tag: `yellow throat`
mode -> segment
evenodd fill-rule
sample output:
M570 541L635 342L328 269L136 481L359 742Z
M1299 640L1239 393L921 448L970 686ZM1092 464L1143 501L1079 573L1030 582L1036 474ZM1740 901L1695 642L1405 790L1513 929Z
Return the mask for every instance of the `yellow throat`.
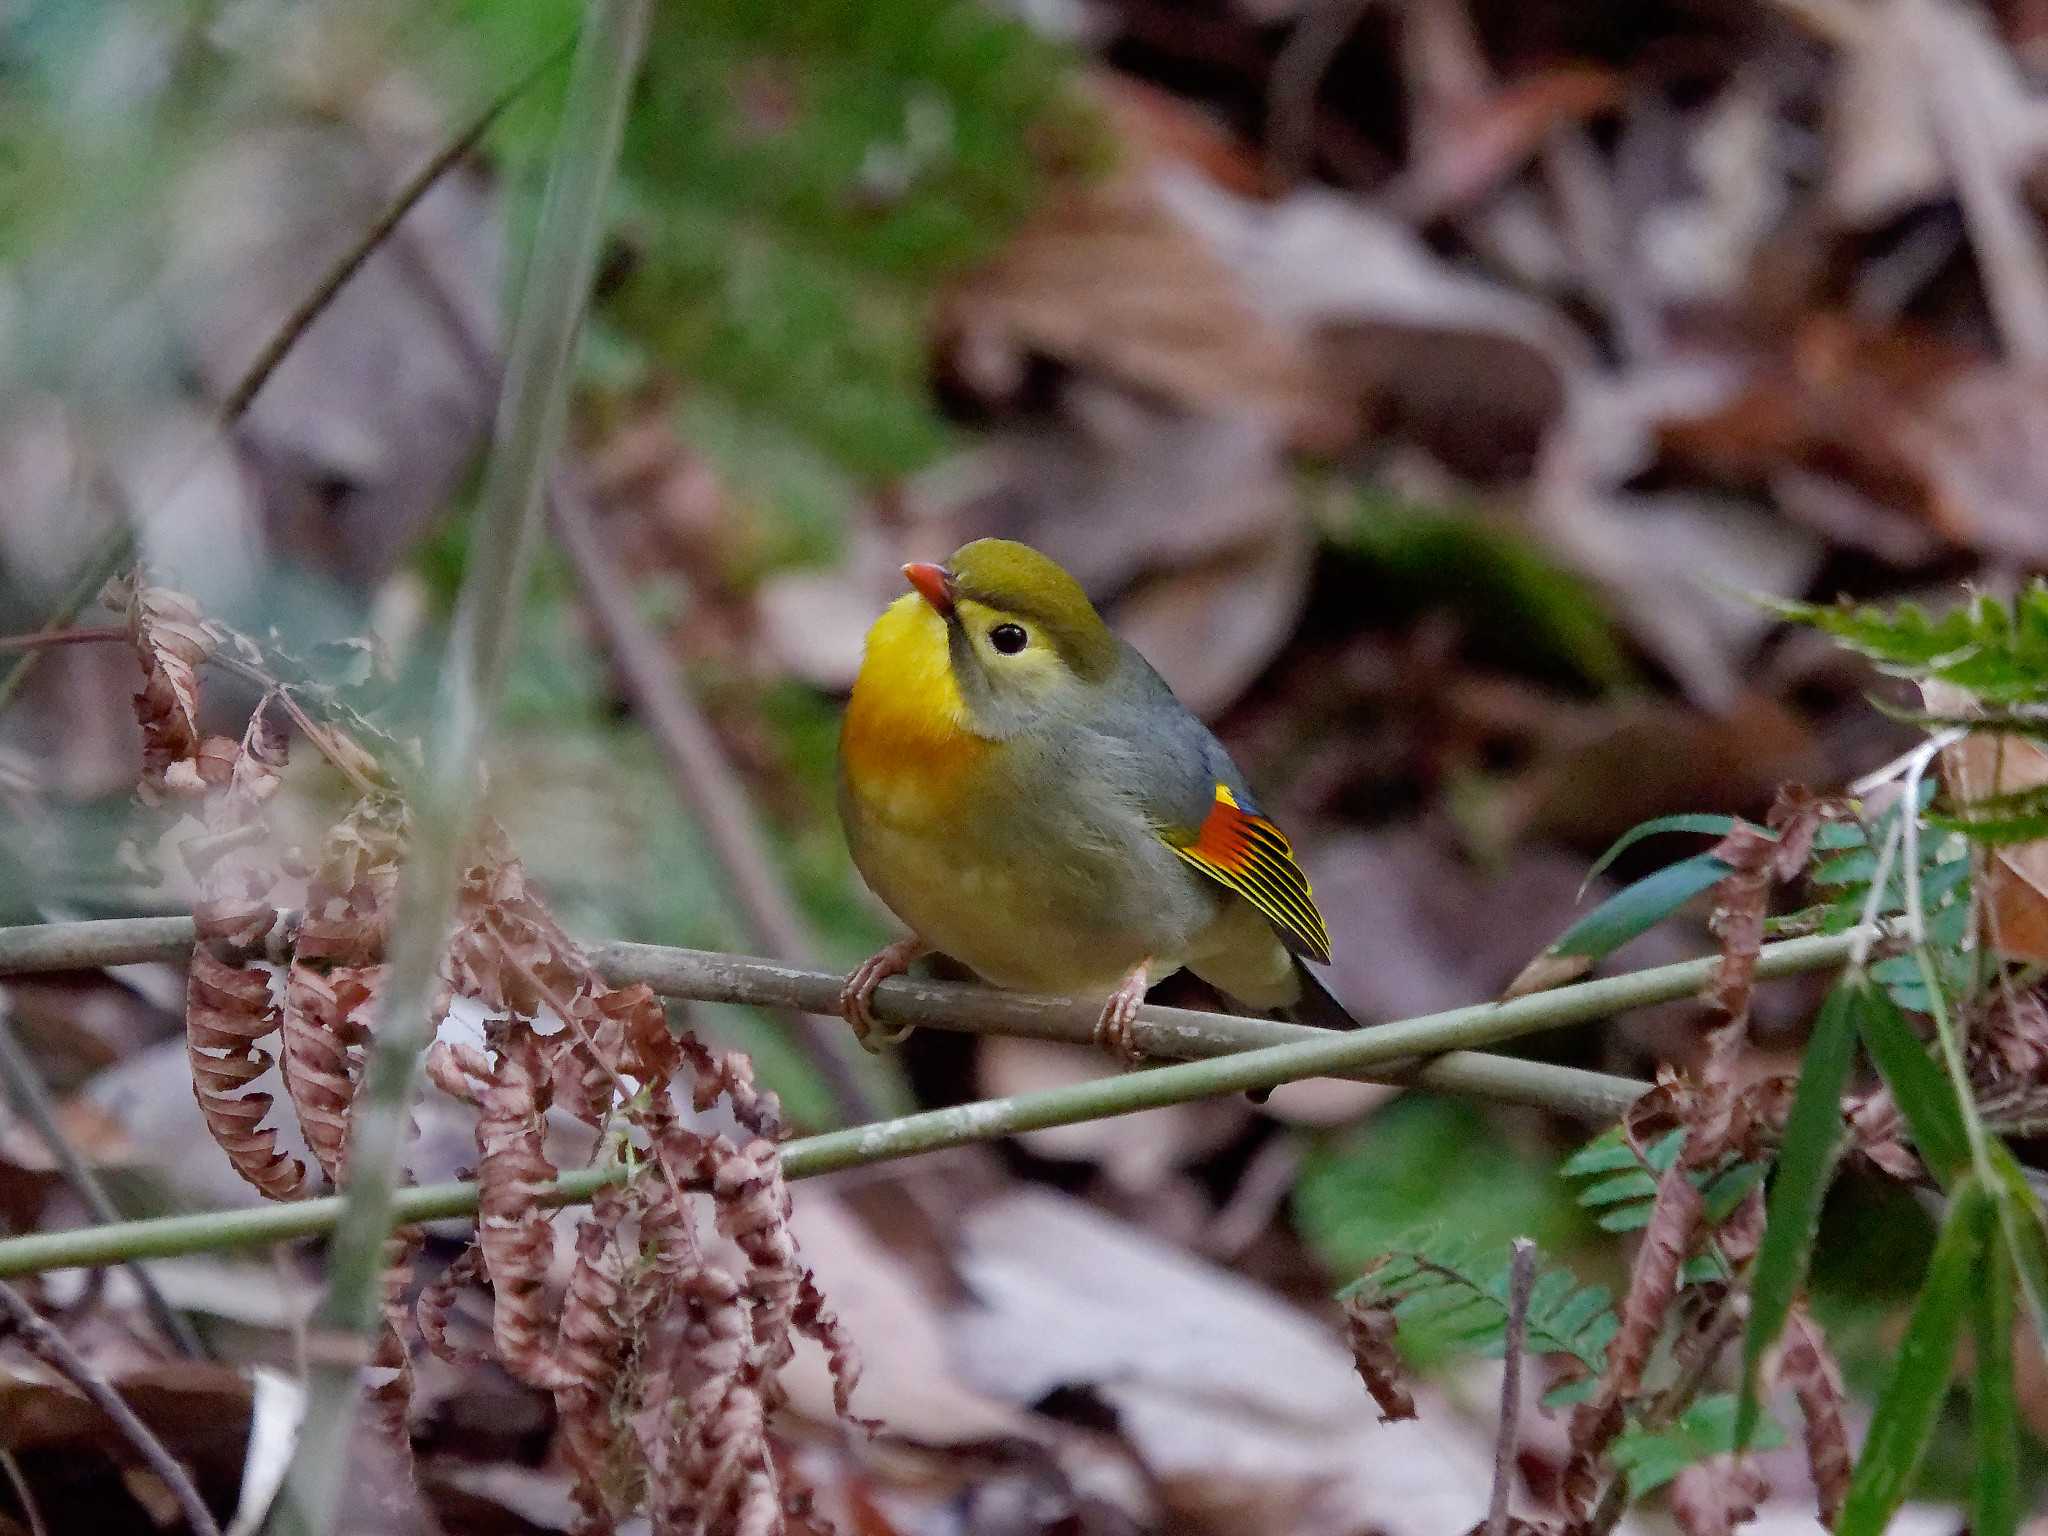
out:
M993 744L970 730L965 703L950 662L947 625L923 598L913 593L899 598L876 620L867 637L863 661L842 725L841 746L843 768L850 786L878 809L912 816L933 797L944 797Z

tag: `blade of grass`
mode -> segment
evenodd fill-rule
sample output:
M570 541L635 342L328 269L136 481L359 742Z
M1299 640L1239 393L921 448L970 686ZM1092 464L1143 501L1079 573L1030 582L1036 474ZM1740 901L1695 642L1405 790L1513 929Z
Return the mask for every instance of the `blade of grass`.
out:
M353 1122L346 1187L331 1255L329 1289L317 1319L321 1331L343 1341L366 1340L377 1321L377 1282L393 1210L420 1057L429 1042L441 951L474 825L476 776L516 637L550 466L562 435L576 343L588 297L627 105L647 35L652 0L588 0L508 351L503 389L448 654L436 693L425 767L413 796L415 834L403 878L388 974ZM323 1536L333 1527L357 1401L360 1358L341 1348L313 1368L301 1440L289 1474L282 1517L310 1536Z
M2010 1250L1994 1236L1988 1243L1982 1277L1972 1310L1975 1362L1972 1409L1975 1458L1970 1523L1971 1536L2015 1536L2022 1515L2018 1474L2018 1419L2013 1352L2015 1274Z
M1854 985L1859 991L1857 1014L1862 1038L1907 1123L1921 1158L1944 1185L1952 1184L1971 1164L1971 1150L1955 1087L1913 1031L1888 993L1859 972L1845 985Z
M2039 1197L2008 1147L2001 1141L1993 1141L1990 1158L1994 1173L1993 1191L1997 1202L2001 1232L2021 1296L2026 1300L2028 1313L2044 1352L2048 1355L2048 1222Z
M1880 1536L1910 1489L1949 1387L1956 1353L1978 1284L1985 1245L1992 1218L1990 1197L1973 1176L1967 1176L1957 1185L1923 1285L1878 1404L1837 1523L1835 1536Z
M1550 948L1551 953L1601 958L1674 912L1692 897L1711 887L1729 872L1727 864L1710 854L1704 853L1664 868L1631 884L1573 925Z
M1724 837L1735 827L1738 818L1725 814L1703 813L1677 813L1648 820L1630 829L1614 841L1590 867L1579 889L1581 897L1592 881L1607 870L1628 848L1653 835L1684 832Z
M1817 1019L1802 1065L1767 1205L1766 1227L1754 1270L1750 1315L1744 1342L1742 1383L1737 1403L1734 1448L1738 1453L1747 1448L1758 1421L1757 1377L1763 1354L1778 1337L1804 1278L1824 1199L1844 1136L1841 1100L1855 1052L1860 987L1855 979L1845 978L1832 989Z

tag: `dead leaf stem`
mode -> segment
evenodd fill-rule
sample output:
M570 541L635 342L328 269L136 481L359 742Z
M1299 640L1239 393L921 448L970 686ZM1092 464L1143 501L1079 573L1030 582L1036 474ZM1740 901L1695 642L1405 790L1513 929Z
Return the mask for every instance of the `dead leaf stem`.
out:
M43 1319L13 1287L0 1283L0 1310L7 1324L37 1357L61 1374L95 1404L170 1491L195 1536L219 1536L218 1525L187 1472L100 1373L93 1369L54 1325Z

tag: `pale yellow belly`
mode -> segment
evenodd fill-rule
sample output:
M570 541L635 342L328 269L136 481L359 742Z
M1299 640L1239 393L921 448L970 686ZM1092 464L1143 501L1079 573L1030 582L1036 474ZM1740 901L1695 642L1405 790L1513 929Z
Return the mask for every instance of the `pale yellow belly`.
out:
M1076 866L1049 848L1036 857L977 858L957 840L920 827L906 828L880 823L865 827L856 842L856 859L871 888L920 938L995 985L1014 989L1080 995L1109 992L1139 961L1152 960L1154 979L1180 968L1180 946L1153 921L1134 892L1125 900L1102 890L1101 872ZM1113 909L1126 907L1130 920L1118 922Z

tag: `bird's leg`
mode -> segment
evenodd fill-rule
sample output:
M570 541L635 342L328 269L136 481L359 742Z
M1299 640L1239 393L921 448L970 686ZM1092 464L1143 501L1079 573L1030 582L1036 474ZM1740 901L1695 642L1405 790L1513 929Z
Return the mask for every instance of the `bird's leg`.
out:
M1131 1066L1139 1064L1144 1058L1132 1038L1131 1028L1148 989L1148 972L1151 961L1149 957L1133 967L1106 1002L1093 1032L1093 1042L1122 1065Z
M898 1043L910 1034L911 1026L892 1031L880 1028L871 1010L872 998L880 982L903 973L930 948L914 936L898 940L888 945L864 962L849 975L840 993L839 1011L865 1049L875 1053L882 1045Z

